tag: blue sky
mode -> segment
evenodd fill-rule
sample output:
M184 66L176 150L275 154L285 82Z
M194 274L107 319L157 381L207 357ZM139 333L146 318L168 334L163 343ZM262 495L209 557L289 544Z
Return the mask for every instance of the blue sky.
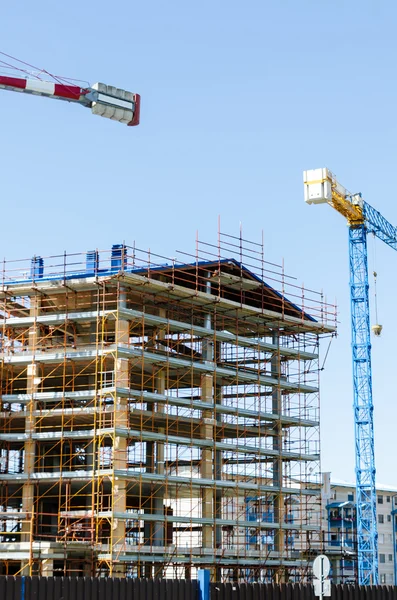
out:
M135 2L122 0L117 4L23 0L3 6L0 50L59 75L95 82L102 81L142 94L141 126L132 129L92 115L80 106L0 91L2 222L0 254L11 258L104 248L123 240L173 257L175 248L192 252L197 228L201 239L216 242L217 218L221 215L223 230L236 235L241 221L245 237L259 240L263 229L266 259L279 263L284 258L286 271L312 289L323 289L330 301L337 299L340 312L339 337L333 342L322 378L322 467L339 478L354 479L354 453L351 376L347 229L343 219L329 207L307 207L303 201L302 170L327 165L348 189L359 192L392 222L397 222L397 196L394 184L397 133L396 34L397 4L391 1L322 0L168 1ZM374 390L378 481L397 485L393 442L397 411L392 378L395 372L395 308L397 255L379 242L376 247L379 319L385 327L381 338L374 340Z

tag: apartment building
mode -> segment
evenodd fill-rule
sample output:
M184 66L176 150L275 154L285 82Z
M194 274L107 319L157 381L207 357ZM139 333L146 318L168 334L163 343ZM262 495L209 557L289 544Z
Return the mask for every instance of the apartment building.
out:
M327 481L330 474L326 473L324 478L322 527L324 536L324 552L330 559L332 566L332 576L334 581L338 583L355 582L357 578L357 553L356 512L355 505L356 493L355 484L332 479L329 485ZM395 499L397 495L397 488L378 483L377 488L378 547L379 569L379 583L383 585L394 585L396 581L395 533Z

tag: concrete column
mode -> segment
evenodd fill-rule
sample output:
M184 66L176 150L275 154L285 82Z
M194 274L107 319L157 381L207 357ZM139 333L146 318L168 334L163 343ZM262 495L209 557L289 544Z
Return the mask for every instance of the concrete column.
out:
M165 476L165 468L164 461L165 457L164 442L155 442L155 449L156 454L155 459L155 471L157 475ZM153 546L165 547L165 529L166 525L164 520L153 522ZM153 498L153 514L160 515L163 519L164 513L164 503L165 481L163 481L163 485L158 487ZM156 392L160 394L165 394L165 369L160 369L156 375L155 382ZM161 563L153 563L154 578L162 577L164 565ZM164 407L162 403L157 403L156 409L158 413L164 413ZM157 432L164 435L165 429L160 427Z
M202 478L214 480L213 465L213 455L212 448L204 448L201 452L201 470L200 474ZM207 486L201 488L202 518L214 519L213 510L213 489ZM202 410L201 438L214 441L214 427L213 412L210 410ZM201 398L202 402L212 403L213 399L213 376L206 374L201 376ZM202 544L203 548L213 548L213 526L210 524L202 526Z
M97 438L90 441L85 448L86 454L86 470L94 472L98 465L98 443ZM97 484L93 477L92 481L85 486L82 493L85 495L85 503L87 512L91 510L94 512L98 506L98 499L96 498ZM95 345L97 333L97 322L91 322L85 329L84 339L80 337L80 343L94 347ZM99 371L95 374L88 376L88 385L90 389L95 389L96 385L99 389L100 385ZM94 532L95 526L94 515L91 522L92 524L92 529ZM94 408L95 403L94 399L88 404ZM97 426L100 426L100 416L98 415ZM84 502L84 498L82 498L82 505ZM93 428L95 422L93 419ZM94 298L92 298L92 302L94 302ZM94 393L98 393L96 389Z
M144 527L144 534L145 544L160 547L165 546L164 500L164 486L154 485L151 488L151 497L146 501L145 514L152 514L161 516L161 521L145 522ZM146 471L160 475L165 476L165 467L164 463L165 457L164 446L164 442L146 442ZM158 368L154 376L154 382L153 391L159 394L165 394L166 372L165 368ZM163 563L145 563L145 575L147 578L156 577L162 577ZM165 337L165 333L163 329L153 330L152 344L153 348L163 349L161 342ZM159 414L164 413L164 404L160 402L153 406L153 410ZM166 309L158 309L158 315L163 318L166 318ZM165 428L159 427L157 431L160 435L165 433Z
M215 456L214 478L217 480L222 480L223 452L216 449ZM214 501L215 505L214 510L216 519L222 519L222 500L223 496L222 492L222 488L216 488ZM222 527L219 525L215 525L215 548L218 549L222 547ZM221 405L222 403L222 386L215 384L215 403ZM215 360L217 364L221 361L221 344L217 341L215 348ZM221 567L215 567L215 581L221 581ZM222 426L222 414L217 412L216 415L216 422L217 426Z
M84 487L81 491L81 508L85 507L87 513L93 513L97 506L97 504L94 493L95 488L95 484L90 483ZM97 445L95 441L91 440L85 447L85 470L94 472L98 465L98 458L96 455L97 449ZM92 526L94 529L94 524L92 520Z
M164 460L165 456L164 447L164 442L156 442L155 447L156 456L155 461L155 473L164 477L165 473L165 469ZM165 546L165 522L162 520L158 522L154 522L153 543L156 546ZM153 505L153 512L163 517L164 513L164 493L165 489L163 485L155 494ZM159 368L155 377L155 391L159 394L165 394L165 377L166 373L164 368ZM155 345L162 350L161 342L165 337L165 333L164 329L160 329L153 333L157 344ZM164 405L161 403L157 403L156 408L157 413L161 414L164 413ZM166 309L159 309L158 314L161 318L166 318ZM164 435L165 429L159 427L158 432Z
M283 463L280 456L273 459L273 485L275 489L274 510L275 533L274 548L277 553L280 560L284 557L285 549L285 539L284 530L281 528L284 522L284 497L281 491L283 480ZM281 453L283 440L283 431L280 421L276 421L273 427L273 450ZM280 387L277 386L272 389L272 412L281 415L282 413L282 397ZM279 351L272 356L271 363L271 376L279 381L281 375ZM285 581L285 568L281 567L277 570L276 576L276 580L279 584ZM279 332L273 332L272 343L279 347Z
M146 473L155 473L155 442L146 442L146 460L145 469ZM153 522L149 521L144 521L144 546L153 546ZM150 487L150 497L146 498L142 498L144 505L144 514L152 514L153 506L153 483ZM145 579L151 579L153 574L153 564L145 561L143 571Z
M192 577L190 576L192 575L191 570L191 565L189 564L184 566L184 575L186 580L191 580Z
M113 466L114 470L123 470L127 468L127 442L125 437L118 436L117 431L114 438L113 459ZM128 429L128 408L127 399L118 397L117 396L114 415L114 424L115 428ZM117 359L115 362L115 385L125 388L129 386L128 377L129 370L128 367L128 359ZM126 508L126 482L119 479L118 480L118 494L114 489L114 495L113 510L119 512L125 512ZM123 535L119 537L125 537L125 525L120 524L118 532Z
M32 416L36 408L36 401L32 398L27 406L25 422L25 433L28 438L25 442L24 447L25 456L24 463L24 473L29 477L34 473L36 443L31 437L35 430L35 417ZM40 382L38 366L35 362L34 355L39 345L40 330L38 325L35 322L29 329L29 344L28 348L30 353L32 353L32 361L27 368L27 383L26 392L33 396L37 391ZM22 511L27 515L22 525L21 542L30 542L33 534L34 512L34 484L29 480L23 485L22 494ZM40 314L41 300L40 296L31 296L30 316L35 318ZM26 575L30 574L29 561L22 561L21 566L23 569L21 574Z
M41 560L41 576L44 577L53 577L53 560L46 558Z
M201 487L202 517L213 520L214 516L215 495L213 487ZM212 448L204 448L201 452L201 478L214 480L215 476L214 469L214 458ZM202 410L201 438L214 442L214 427L216 423L214 419L213 409ZM201 376L201 401L213 404L214 398L214 379L213 375L206 374ZM215 537L212 524L202 526L202 548L214 548L215 542ZM205 362L212 363L214 360L214 353L213 340L210 334L207 339L203 339L202 346L202 357ZM204 317L204 327L210 330L212 329L212 313L208 312ZM205 287L206 294L211 294L211 273L208 272Z
M125 543L125 519L117 518L117 513L125 513L127 509L127 482L119 477L115 481L113 489L112 500L113 519L111 524L112 530L112 552L114 546L123 546ZM117 430L114 437L113 456L113 470L123 470L127 468L127 438L117 435ZM117 428L128 429L128 403L126 398L115 396L114 417L114 426L116 431ZM128 359L120 358L116 358L114 362L114 382L116 387L125 388L129 388L129 368ZM128 346L129 342L129 322L118 318L116 326L116 344L119 346ZM123 574L124 570L122 563L113 565L112 575L115 576ZM118 304L120 308L126 307L126 295L124 290L119 291L119 300Z
M91 577L95 576L94 568L92 564L91 556L87 553L86 557L83 568L84 568L83 575L85 577Z

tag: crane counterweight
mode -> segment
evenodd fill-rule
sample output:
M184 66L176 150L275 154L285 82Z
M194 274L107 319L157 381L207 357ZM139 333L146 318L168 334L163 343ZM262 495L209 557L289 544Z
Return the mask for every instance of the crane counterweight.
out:
M19 78L0 75L0 89L11 91L43 96L55 99L78 103L85 107L90 108L93 114L114 120L132 126L138 125L140 117L140 95L102 83L97 83L87 87L82 87L66 83L59 83L36 78Z
M345 216L350 226L358 226L364 223L363 204L360 194L352 194L347 191L345 187L340 184L330 170L323 168L312 170L304 171L304 180L305 202L309 204L322 204L327 203L334 208L344 216Z

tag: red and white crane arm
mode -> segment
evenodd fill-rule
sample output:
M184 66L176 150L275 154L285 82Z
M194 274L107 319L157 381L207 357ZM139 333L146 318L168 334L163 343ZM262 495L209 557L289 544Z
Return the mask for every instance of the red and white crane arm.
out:
M93 114L112 119L130 126L135 126L139 124L140 114L140 95L112 86L101 83L96 83L91 86L81 87L72 84L55 81L47 81L40 78L31 78L27 77L21 78L0 75L0 89L37 95L78 103L85 107L90 108Z

